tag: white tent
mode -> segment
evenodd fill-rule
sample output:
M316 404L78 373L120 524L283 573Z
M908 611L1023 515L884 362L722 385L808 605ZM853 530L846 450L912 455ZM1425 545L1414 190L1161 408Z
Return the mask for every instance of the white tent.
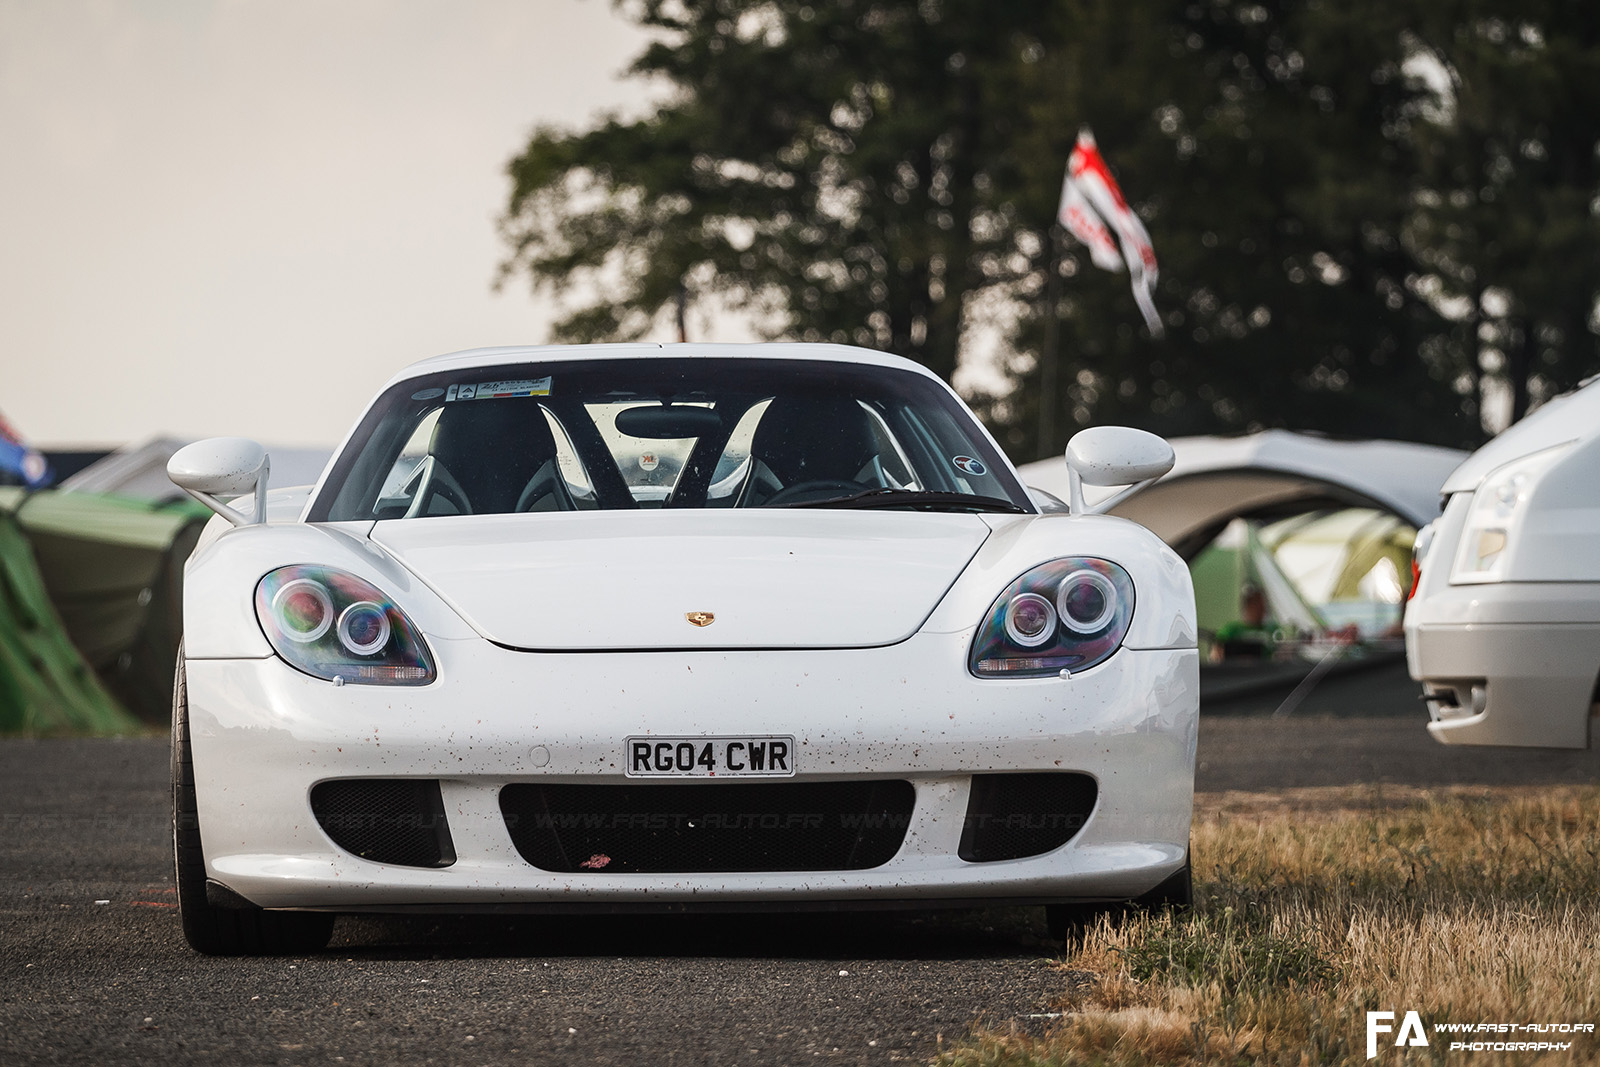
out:
M1440 490L1448 474L1466 458L1465 451L1387 440L1348 441L1282 430L1271 430L1239 437L1190 437L1171 440L1177 460L1172 471L1155 484L1123 501L1111 512L1145 524L1187 557L1202 547L1234 517L1282 515L1328 507L1371 507L1397 515L1416 528L1439 514ZM1019 470L1028 485L1065 499L1067 495L1067 469L1062 459L1049 459L1023 465Z
M58 486L59 490L114 494L160 502L183 498L184 494L168 479L166 463L177 450L190 442L182 439L159 437L120 449L66 479ZM331 457L332 449L268 447L271 465L269 483L276 487L314 484Z

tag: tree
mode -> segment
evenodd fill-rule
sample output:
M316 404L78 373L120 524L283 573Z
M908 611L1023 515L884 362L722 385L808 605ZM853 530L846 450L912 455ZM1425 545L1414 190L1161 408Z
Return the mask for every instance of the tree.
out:
M556 327L558 335L579 341L642 336L683 285L760 316L773 335L863 344L911 355L947 377L956 370L964 299L1008 279L995 266L1009 251L1012 207L997 195L1003 173L1012 167L1011 79L1029 39L1024 29L1048 6L1038 0L992 5L845 0L812 5L791 0L642 0L628 9L638 21L664 35L633 64L634 74L663 78L676 88L671 101L640 122L609 121L580 135L540 129L510 168L514 186L502 228L513 252L504 270L526 272L536 286L587 299Z
M1567 383L1594 358L1588 325L1600 281L1593 264L1594 110L1586 95L1565 102L1560 86L1592 71L1592 18L1545 0L1530 31L1502 18L1512 37L1495 40L1491 0L1459 0L1418 13L1381 0L1161 3L1156 0L1028 0L996 6L969 0L637 0L625 10L661 35L632 68L673 86L671 100L640 122L608 121L585 133L539 130L509 169L514 185L502 228L512 251L503 268L578 303L555 332L574 341L637 337L648 331L684 287L755 315L771 336L858 343L915 357L948 378L980 328L1001 339L1010 386L974 401L1015 457L1054 452L1076 426L1117 420L1169 433L1228 432L1275 426L1473 446L1482 438L1480 363L1496 354L1535 398ZM1073 248L1059 254L1050 225L1071 140L1087 121L1153 236L1163 267L1157 300L1169 329L1161 341L1144 332L1123 276L1097 271ZM1038 355L1051 328L1059 332L1060 384L1045 396ZM1509 45L1530 33L1553 62L1528 62ZM1556 277L1561 262L1585 264L1573 277Z
M1501 401L1497 417L1516 420L1534 404L1566 389L1597 368L1594 329L1600 282L1600 156L1600 14L1588 6L1540 1L1511 6L1479 0L1460 0L1432 9L1432 32L1440 42L1440 84L1432 120L1419 128L1425 190L1420 199L1416 246L1419 259L1438 281L1437 301L1453 308L1464 346L1474 355L1462 376L1463 388Z
M1267 5L1210 3L1191 5L1146 33L1162 58L1158 75L1132 94L1113 69L1069 53L1044 62L1037 91L1057 120L1036 124L1041 131L1070 124L1069 117L1110 114L1118 120L1101 126L1100 141L1150 228L1163 267L1158 303L1167 318L1167 338L1156 342L1139 329L1124 277L1098 272L1073 253L1062 264L1071 277L1059 309L1064 351L1076 357L1057 399L1062 427L1121 420L1165 433L1234 432L1271 426L1464 444L1478 433L1475 414L1452 389L1468 357L1437 303L1415 285L1417 269L1408 244L1417 183L1411 130L1428 98L1427 86L1405 70L1425 45L1406 32L1406 15L1376 3ZM1064 441L1035 442L1036 413L1013 399L997 417L1019 454L1049 453ZM1051 310L1040 304L1019 332L1018 351L1037 350ZM1062 78L1056 69L1083 71L1079 78Z

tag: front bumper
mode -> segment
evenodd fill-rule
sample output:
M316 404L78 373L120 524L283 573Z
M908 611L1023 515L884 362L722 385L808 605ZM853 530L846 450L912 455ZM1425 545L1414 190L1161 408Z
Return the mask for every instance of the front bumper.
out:
M1564 748L1587 748L1600 666L1600 588L1592 583L1495 583L1438 588L1413 600L1405 619L1410 676L1422 683L1431 719L1427 729L1441 743Z
M554 654L512 652L478 640L432 641L441 676L427 687L335 686L303 675L276 659L188 659L188 691L199 817L210 878L260 906L358 911L404 908L728 906L904 901L1127 899L1150 890L1183 864L1188 846L1198 708L1197 654L1194 649L1122 650L1104 664L1069 678L978 680L964 669L969 633L921 634L891 647L853 650ZM519 782L621 784L625 736L794 735L798 781L841 781L861 776L911 781L916 799L904 840L890 861L867 870L691 874L551 873L525 862L513 844L498 802L502 787ZM364 777L438 780L456 858L449 867L421 868L371 862L337 848L313 816L308 795L318 781ZM1092 814L1069 843L1042 856L972 863L957 856L973 773L1077 771L1094 777L1100 793Z

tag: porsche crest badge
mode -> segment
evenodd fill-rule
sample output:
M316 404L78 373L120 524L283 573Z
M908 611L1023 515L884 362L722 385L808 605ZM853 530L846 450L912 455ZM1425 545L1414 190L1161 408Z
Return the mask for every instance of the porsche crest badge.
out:
M715 621L715 617L714 613L707 611L691 611L686 613L686 620L697 627L704 627L708 626Z

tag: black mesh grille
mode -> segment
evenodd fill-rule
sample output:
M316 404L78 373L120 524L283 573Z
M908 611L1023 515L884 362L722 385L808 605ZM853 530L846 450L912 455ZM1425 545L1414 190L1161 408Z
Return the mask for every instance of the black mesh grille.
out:
M350 779L319 783L311 789L311 806L320 826L339 847L371 861L418 867L443 867L454 863L456 858L444 813L439 783L433 780Z
M1002 775L975 775L972 779L969 806L959 849L960 858L970 863L1014 859L1044 854L1068 842L1083 826L1094 807L1098 788L1093 778L1076 772Z
M893 857L907 832L916 792L908 781L859 782L582 785L515 784L503 788L499 800L513 841L524 858L538 868L558 872L589 870L652 873L855 870L879 866Z

